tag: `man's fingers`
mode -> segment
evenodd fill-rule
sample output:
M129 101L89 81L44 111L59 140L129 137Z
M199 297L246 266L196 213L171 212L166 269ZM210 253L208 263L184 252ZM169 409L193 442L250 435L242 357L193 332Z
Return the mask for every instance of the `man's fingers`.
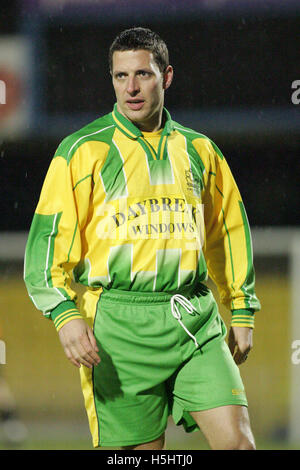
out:
M83 337L70 348L72 355L76 362L84 365L90 368L95 365L96 365L101 361L98 355L95 351L87 335Z
M66 356L71 363L75 366L79 368L80 366L80 362L77 361L73 356L73 355L70 350L66 347L64 349Z
M249 353L251 349L251 346L248 342L247 344L237 345L237 349L235 354L234 357L236 364L241 364L247 360L248 356Z
M253 344L252 338L253 330L247 327L231 327L229 332L228 341L228 345L232 355L236 364L239 365L246 361Z
M93 365L95 365L95 361L93 359L84 349L81 345L80 343L70 347L69 349L71 353L71 357L70 359L73 364L79 366L79 368L81 364L84 365L89 368L92 368Z
M93 332L88 327L87 333L82 339L81 343L84 350L83 356L85 360L90 361L91 361L93 365L97 365L100 361L100 358L98 354L97 355L98 347Z
M236 346L236 342L233 333L232 329L230 329L228 339L228 346L230 351L232 355L233 357L234 355L235 348Z
M67 357L74 366L78 367L82 364L89 368L97 365L101 361L97 353L98 349L96 341L92 331L83 320L74 319L62 327L59 333L60 339L64 348Z
M248 356L248 352L246 352L242 353L241 351L237 350L236 354L234 355L234 359L237 365L239 365L246 361Z
M92 346L94 351L97 353L99 350L96 340L95 335L94 337L93 331L89 328L88 327L87 333L90 343ZM100 359L98 355L96 356Z

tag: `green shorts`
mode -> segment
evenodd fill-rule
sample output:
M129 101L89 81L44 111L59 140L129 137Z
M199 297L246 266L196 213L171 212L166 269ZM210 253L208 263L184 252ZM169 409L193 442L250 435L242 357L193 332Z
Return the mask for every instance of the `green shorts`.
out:
M245 393L239 370L232 357L225 340L226 328L219 314L216 302L210 290L201 284L196 290L181 291L180 294L190 301L195 310L190 313L179 302L175 302L180 314L180 319L173 317L171 306L172 294L160 293L143 293L115 290L104 290L95 306L95 314L93 318L93 329L99 348L101 363L92 370L81 366L82 387L94 446L120 446L133 445L151 441L159 437L166 430L168 418L171 414L177 426L182 424L188 433L199 428L188 412L209 409L225 405L247 405Z

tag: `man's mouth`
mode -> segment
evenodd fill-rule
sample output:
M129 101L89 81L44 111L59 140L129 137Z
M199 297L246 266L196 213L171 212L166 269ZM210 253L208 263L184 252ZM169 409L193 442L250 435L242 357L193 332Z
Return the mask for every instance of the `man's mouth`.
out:
M132 100L127 100L127 102L126 102L129 108L133 110L139 110L143 107L144 103L144 100L140 99L130 99Z

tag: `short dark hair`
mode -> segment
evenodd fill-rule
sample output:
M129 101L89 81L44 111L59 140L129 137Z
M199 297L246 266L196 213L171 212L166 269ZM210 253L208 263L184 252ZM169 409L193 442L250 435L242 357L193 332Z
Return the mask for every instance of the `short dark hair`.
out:
M152 52L154 59L158 66L161 72L164 72L169 63L169 56L168 49L165 43L158 34L147 28L139 27L133 27L122 32L117 36L111 45L109 51L109 67L112 72L112 59L114 51L139 50L147 50Z

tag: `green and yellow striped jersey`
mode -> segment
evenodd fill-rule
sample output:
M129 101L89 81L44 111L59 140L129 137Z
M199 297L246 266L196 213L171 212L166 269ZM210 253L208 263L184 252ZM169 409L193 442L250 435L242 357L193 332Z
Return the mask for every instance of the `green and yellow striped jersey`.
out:
M235 313L233 324L241 326L253 326L253 313L261 308L254 290L255 281L250 230L242 199L226 161L218 147L207 137L173 121L164 107L164 126L159 132L143 133L131 122L118 112L116 104L112 112L99 118L63 140L59 146L49 167L33 219L26 247L24 277L29 294L36 307L61 326L80 314L76 304L76 294L71 285L72 279L92 290L104 287L136 291L175 291L186 285L206 281L208 274L218 287L221 302Z

